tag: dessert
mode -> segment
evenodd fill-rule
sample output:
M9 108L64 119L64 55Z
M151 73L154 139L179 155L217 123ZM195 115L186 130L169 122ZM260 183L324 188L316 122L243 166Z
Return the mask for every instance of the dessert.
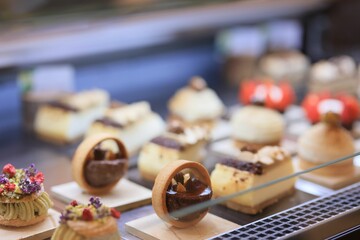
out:
M279 178L293 174L294 171L290 155L278 146L268 146L262 148L256 153L248 151L240 151L237 158L227 158L216 164L215 168L211 174L211 179L214 195L216 197L221 197L258 186ZM292 194L294 187L295 179L292 178L273 185L235 197L223 203L229 208L249 214L256 214L260 212L266 207L276 202L283 197Z
M305 111L307 117L313 125L320 121L321 115L325 111L336 111L340 116L341 125L348 129L351 129L353 124L358 118L360 115L360 107L358 101L354 96L346 94L332 94L328 92L322 92L318 93L310 93L303 99L302 106ZM326 108L322 111L321 108Z
M73 179L86 191L91 194L105 194L111 191L125 174L128 167L128 157L126 149L123 143L117 138L108 134L97 134L99 135L94 135L87 138L79 145L73 157L72 166Z
M0 176L0 225L15 227L22 227L36 224L45 220L48 215L48 210L53 204L48 195L44 190L43 184L44 180L43 173L37 170L34 164L31 164L28 168L22 169L16 169L12 164L8 164L3 167L2 173Z
M120 212L113 208L110 208L102 204L99 198L91 197L87 205L80 204L75 200L65 207L65 209L60 217L60 225L55 231L51 239L54 240L85 240L89 239L114 240L119 240L121 239L119 234L116 219L120 219Z
M307 169L318 165L324 163L335 160L339 158L353 154L355 151L354 141L350 133L340 125L340 116L337 114L332 112L328 112L323 115L322 121L313 126L301 135L298 141L298 155L300 168ZM353 158L347 160L313 171L311 173L328 176L334 175L333 176L345 175L354 171Z
M224 109L224 105L215 92L211 89L207 87L205 80L199 77L193 77L187 86L183 88L176 92L174 96L169 100L168 108L170 113L169 119L170 123L173 120L179 121L188 126L192 126L197 125L212 129L216 121L220 118L223 113Z
M206 201L210 200L212 196L212 191L210 177L205 167L198 163L184 160L180 160L168 164L162 169L156 178L153 189L152 198L152 205L157 215L164 221L173 226L180 228L184 228L192 226L199 222L207 213L208 209L201 210L178 218L170 215L171 213L186 207Z
M190 127L183 127L173 122L166 133L154 138L143 147L140 153L138 161L138 167L142 177L150 181L154 181L158 173L165 165L180 159L188 159L197 162L203 161L204 149L208 139L208 135L206 130L198 126Z
M257 105L250 105L242 108L235 112L231 119L232 137L236 146L240 149L246 147L258 150L264 146L271 145L279 145L282 139L284 131L284 121L280 113L279 113L274 110Z
M305 77L308 71L309 67L309 60L305 55L297 51L293 50L291 51L284 51L274 52L264 56L260 59L259 66L260 71L265 77L269 77L277 81L282 80L287 80L291 82L296 84L300 84Z
M293 103L295 99L295 95L293 89L289 83L283 82L277 83L277 84L270 80L254 80L252 81L246 81L242 83L240 88L239 95L239 100L245 105L251 104L252 100L260 97L264 99L264 105L269 108L276 110L283 114L287 107Z
M355 60L348 56L337 56L339 57L334 57L328 60L322 60L314 64L311 68L310 73L310 77L309 88L312 92L325 91L323 90L329 91L333 93L340 92L345 92L355 94L358 86L357 73Z
M161 117L156 113L152 112L149 103L144 101L131 104L118 105L107 110L104 117L96 120L91 126L87 132L87 137L99 133L108 133L122 139L128 151L131 155L140 149L143 144L162 133L165 129L165 124Z
M47 104L40 107L36 115L34 126L35 131L40 137L53 142L64 143L72 142L83 136L93 121L103 115L106 108L109 102L109 96L107 92L98 89L94 90L85 91L70 95L50 104Z

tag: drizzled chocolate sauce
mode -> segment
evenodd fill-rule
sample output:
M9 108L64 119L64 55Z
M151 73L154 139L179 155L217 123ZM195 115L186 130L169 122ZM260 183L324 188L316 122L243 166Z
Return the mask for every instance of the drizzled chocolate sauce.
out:
M175 177L176 182L183 184L186 190L187 191L181 192L177 191L177 185L170 184L166 193L166 205L169 213L179 210L186 207L206 201L211 199L212 195L212 191L211 188L194 177L190 177L190 179L184 184L184 178L182 173L178 173ZM207 209L201 211L195 212L186 216L178 219L181 221L190 221L199 217L203 212L207 211Z
M263 167L261 163L255 163L247 162L239 160L228 158L221 161L221 164L238 169L239 170L246 171L256 175L261 175L263 172Z
M96 187L102 187L110 184L116 182L123 177L126 172L127 168L128 160L121 158L120 153L114 154L108 150L103 150L98 144L93 150L92 154L89 154L92 159L88 160L84 172L85 178L89 185Z

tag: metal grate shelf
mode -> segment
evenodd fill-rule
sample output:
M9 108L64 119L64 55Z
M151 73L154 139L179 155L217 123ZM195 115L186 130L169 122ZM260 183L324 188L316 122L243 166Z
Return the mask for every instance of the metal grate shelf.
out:
M295 207L262 219L243 226L237 229L224 233L213 238L213 240L224 239L281 239L290 237L301 231L305 231L341 215L358 210L360 210L360 183L357 183L335 192L330 195L315 199Z

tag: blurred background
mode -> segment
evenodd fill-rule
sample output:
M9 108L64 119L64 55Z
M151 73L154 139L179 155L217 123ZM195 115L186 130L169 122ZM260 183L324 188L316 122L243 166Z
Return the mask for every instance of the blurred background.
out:
M191 76L198 75L203 76L211 87L217 91L227 104L237 103L238 84L244 79L253 78L264 72L261 68L261 59L271 53L283 53L297 51L305 54L310 63L344 54L351 56L356 62L360 58L360 23L359 18L360 2L355 0L332 1L328 0L266 0L214 1L208 0L188 1L136 0L43 0L0 0L0 116L0 144L11 141L17 142L25 135L21 122L27 123L27 115L34 113L32 105L48 101L55 98L52 92L63 91L76 91L97 87L107 90L113 98L126 102L131 102L144 99L150 102L154 110L165 116L166 102L175 91L186 83ZM300 101L307 88L308 75L304 74L291 80ZM281 74L275 78L292 78ZM290 66L285 63L285 68Z

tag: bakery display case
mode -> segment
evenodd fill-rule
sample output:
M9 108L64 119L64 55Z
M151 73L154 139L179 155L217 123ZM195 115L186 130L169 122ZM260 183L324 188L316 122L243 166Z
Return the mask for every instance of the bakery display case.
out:
M280 0L198 1L67 1L62 2L41 0L25 4L21 0L0 2L0 103L0 162L3 167L0 176L0 239L267 239L358 239L360 235L360 221L359 68L358 41L344 29L340 37L336 35L349 20L350 12L360 7L355 1L284 1Z

